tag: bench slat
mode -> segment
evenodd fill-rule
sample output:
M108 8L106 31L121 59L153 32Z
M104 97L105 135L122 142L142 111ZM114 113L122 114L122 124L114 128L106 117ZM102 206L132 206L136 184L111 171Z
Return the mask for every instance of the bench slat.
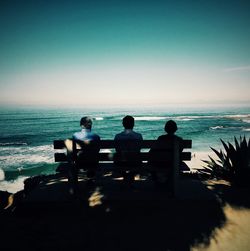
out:
M64 140L54 140L53 145L54 145L54 149L64 149L66 147L65 144Z
M97 153L99 154L93 153L92 155L90 152L86 158L82 157L82 161L89 161L89 160L98 158L98 161L113 161L115 158L117 162L118 161L129 160L138 161L142 160L143 161L150 161L148 160L155 161L169 161L172 157L172 152L159 152L148 154L150 153L143 152L138 155L139 154L130 153L124 154L121 156L115 153ZM67 155L64 153L55 153L54 156L55 158L55 162L67 162L68 160ZM186 161L191 160L191 152L182 152L181 155L181 160Z
M54 157L55 162L67 162L68 160L67 155L64 153L56 153L55 152Z
M117 144L118 143L113 140L102 140L98 142L98 146L102 149L114 149ZM156 140L143 140L140 144L142 149L145 148L149 148L153 147L156 143ZM64 140L54 140L54 149L63 149L65 148L65 144ZM192 140L183 140L183 148L192 148ZM162 143L162 147L166 148L166 145L163 141ZM159 142L157 142L157 146L160 147L161 147L161 143ZM134 142L136 143L135 140Z

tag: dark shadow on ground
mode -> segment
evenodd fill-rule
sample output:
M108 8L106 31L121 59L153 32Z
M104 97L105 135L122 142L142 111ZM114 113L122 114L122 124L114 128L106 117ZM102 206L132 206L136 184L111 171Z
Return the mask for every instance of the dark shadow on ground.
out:
M208 244L213 231L216 227L222 227L225 222L225 217L220 203L216 200L181 199L167 198L160 200L156 200L150 199L146 200L130 199L109 199L108 194L109 189L103 189L106 193L102 204L94 207L89 207L89 202L87 197L73 198L70 201L58 203L20 203L13 212L0 214L1 226L1 248L37 250L45 250L49 249L60 250L64 249L101 250L151 250L155 251L160 250L189 250L192 245L200 243ZM85 190L84 195L86 196L96 189L95 185L88 188L88 186L84 185ZM129 189L121 189L127 194L135 192Z
M222 204L226 204L227 203L234 207L239 207L250 208L250 187L245 186L245 187L230 186L225 184L213 184L213 190L216 195L221 199Z

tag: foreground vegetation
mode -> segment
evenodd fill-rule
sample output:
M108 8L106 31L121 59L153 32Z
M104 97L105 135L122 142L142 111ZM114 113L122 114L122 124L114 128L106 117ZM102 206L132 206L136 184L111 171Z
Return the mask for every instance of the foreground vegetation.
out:
M234 136L234 146L231 142L226 143L221 139L222 144L224 148L223 150L217 150L211 147L211 148L218 158L216 159L209 156L209 160L202 160L206 165L204 166L204 170L201 171L201 174L213 179L224 179L228 181L233 185L238 186L250 186L250 138L247 140L244 136L237 140Z

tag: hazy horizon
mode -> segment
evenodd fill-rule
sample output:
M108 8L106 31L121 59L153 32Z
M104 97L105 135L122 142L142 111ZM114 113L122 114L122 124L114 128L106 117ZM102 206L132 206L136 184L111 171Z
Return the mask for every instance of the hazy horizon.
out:
M8 1L0 3L1 40L0 45L0 106L63 106L67 107L92 106L106 107L115 106L161 106L181 104L186 105L250 105L250 2L242 1L201 1L197 2L181 1L128 1L124 2L110 1L37 1Z

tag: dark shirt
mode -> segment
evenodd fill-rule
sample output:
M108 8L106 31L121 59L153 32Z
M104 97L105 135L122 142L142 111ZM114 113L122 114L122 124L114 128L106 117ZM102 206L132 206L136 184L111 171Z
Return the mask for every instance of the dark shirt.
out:
M125 153L131 153L131 157L130 159L126 159L126 157L124 161L115 161L115 164L119 166L125 166L130 168L131 170L133 167L137 167L141 165L141 161L139 160L141 145L143 138L141 134L133 131L132 129L125 129L124 131L116 135L114 139L117 144L116 145L116 151L120 156L120 157Z
M173 152L174 148L174 143L177 142L180 144L180 151L181 153L183 149L182 144L182 138L178 136L171 134L166 134L158 137L156 143L150 150L151 153L158 152L164 152L164 150L168 151L169 152ZM149 161L149 164L152 168L169 169L173 166L173 160L168 160L170 161Z

